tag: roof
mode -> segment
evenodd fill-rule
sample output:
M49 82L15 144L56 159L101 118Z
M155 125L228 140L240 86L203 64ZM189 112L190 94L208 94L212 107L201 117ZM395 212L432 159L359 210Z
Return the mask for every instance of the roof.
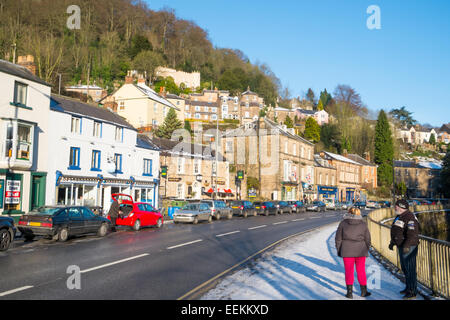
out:
M376 167L376 165L374 164L362 157L357 154L348 154L347 157L348 158L361 164L365 166L371 166Z
M189 157L200 157L206 160L215 160L215 150L210 148L209 146L197 144L181 142L167 139L163 138L159 138L154 136L155 137L150 138L150 141L161 150L161 155L179 155ZM226 159L219 153L218 161L226 161Z
M320 167L332 169L337 169L331 165L328 161L320 157L320 155L316 154L314 156L314 162L315 166Z
M179 109L169 101L159 95L152 89L145 84L143 83L139 83L137 84L133 84L137 89L143 93L149 98L153 100L171 108L173 108L179 111Z
M117 125L131 129L136 130L132 125L127 122L124 118L109 110L105 108L100 107L87 104L75 99L54 94L52 94L51 97L51 105L50 103L51 110L66 113L72 114L99 120Z
M137 137L137 142L136 146L140 148L158 151L161 149L155 144L153 142L147 135L143 134L138 134Z
M104 89L96 85L74 85L72 86L68 86L64 88L66 89L70 89L85 90L89 89L90 90L104 90Z
M313 115L317 112L313 110L309 110L303 109L297 108L299 109L295 109L299 112L303 114Z
M428 161L419 161L421 162L409 161L395 160L394 163L394 167L405 168L412 168L427 169L440 170L442 169L442 165L443 164L434 162Z
M288 137L312 146L315 144L295 134L290 133L290 132L285 130L279 125L268 118L264 117L264 122L267 127L266 129L273 129L263 132L262 131L263 135L273 134L274 130L278 133ZM228 131L222 137L235 137L252 136L256 135L256 131L254 129L256 126L258 120L253 121L253 122L243 125L236 129ZM253 128L248 128L249 124L253 125Z
M439 132L443 132L444 131L450 134L450 123L442 125L440 129L439 128Z
M361 164L355 161L341 155L335 154L336 153L326 152L326 151L324 152L326 156L330 157L330 158L338 161L345 162L353 164L358 165L360 166Z
M22 78L31 81L50 87L53 85L49 84L40 78L35 75L29 70L26 67L11 63L11 62L4 60L0 59L0 72L2 72Z

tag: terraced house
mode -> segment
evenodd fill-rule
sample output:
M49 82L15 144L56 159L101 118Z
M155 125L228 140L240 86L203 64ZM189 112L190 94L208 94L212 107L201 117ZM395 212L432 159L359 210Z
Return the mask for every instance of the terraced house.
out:
M234 173L244 171L245 179L239 183L241 188L237 187L239 195L242 199L255 195L249 188L257 189L248 182L251 181L259 181L260 197L271 200L299 200L305 196L314 199L314 161L313 156L314 144L294 134L292 130L278 124L266 118L257 120L225 133L222 137L221 145L225 155L230 162Z
M51 151L48 142L51 86L34 75L35 68L32 63L33 59L29 56L25 58L20 57L19 61L25 61L27 66L16 65L0 59L0 85L1 89L0 104L0 214L19 215L45 203L45 192L47 181L48 168L47 163L47 154Z

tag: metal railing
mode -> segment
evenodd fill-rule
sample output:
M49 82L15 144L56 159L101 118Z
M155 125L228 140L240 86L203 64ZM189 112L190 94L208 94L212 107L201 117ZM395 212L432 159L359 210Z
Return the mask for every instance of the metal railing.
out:
M445 241L435 239L421 235L419 237L420 241L417 258L417 278L420 283L430 289L434 295L440 295L450 300L450 243ZM382 255L382 256L401 269L397 246L392 251L388 248L390 241L390 231L391 227L382 223L380 221L395 217L394 209L380 209L372 211L368 216L367 222L372 240L372 247ZM441 206L433 205L435 206L416 206L411 212L429 212L438 210L447 211Z

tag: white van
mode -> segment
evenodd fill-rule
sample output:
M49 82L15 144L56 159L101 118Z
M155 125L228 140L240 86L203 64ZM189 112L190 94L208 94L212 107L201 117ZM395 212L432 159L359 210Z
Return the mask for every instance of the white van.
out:
M323 201L326 205L326 209L329 210L336 210L335 202L334 198L324 198Z

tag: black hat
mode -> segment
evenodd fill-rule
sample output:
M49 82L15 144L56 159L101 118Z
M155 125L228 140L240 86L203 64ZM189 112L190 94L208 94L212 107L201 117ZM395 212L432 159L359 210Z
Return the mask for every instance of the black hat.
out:
M396 201L395 206L397 206L401 208L409 210L409 205L407 201L403 199L401 199Z

